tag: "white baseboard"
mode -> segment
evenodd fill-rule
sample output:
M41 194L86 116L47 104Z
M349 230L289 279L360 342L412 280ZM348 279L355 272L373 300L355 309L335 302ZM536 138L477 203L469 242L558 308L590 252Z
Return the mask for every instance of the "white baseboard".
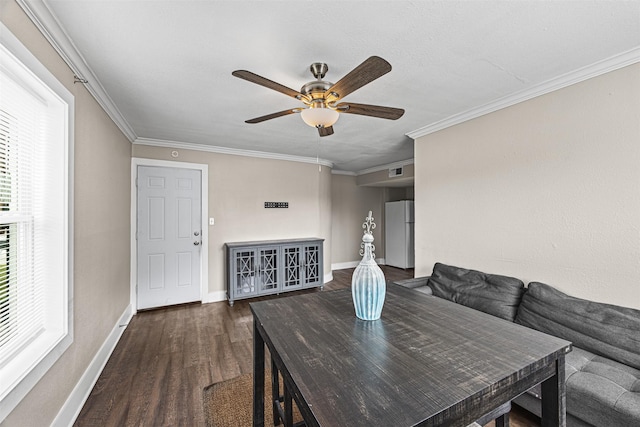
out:
M206 297L202 302L203 304L223 301L227 301L226 291L217 291L208 293ZM331 272L323 276L324 284L333 280L333 276Z
M354 261L350 262L346 262L331 264L331 267L332 271L335 270L340 270L345 269L352 268L356 267L359 263L361 261Z
M360 262L360 260L356 260L358 261L355 261L339 263L332 264L331 267L332 271L335 270L339 270L353 268L357 267ZM383 258L379 258L375 260L378 265L385 265L385 259Z
M203 304L208 303L212 303L216 302L225 301L227 300L226 291L214 291L216 292L211 292L207 294L205 298L202 302Z
M133 308L130 304L125 310L114 326L107 338L85 371L53 421L51 426L56 427L67 427L73 425L87 399L118 342L125 330L133 315Z

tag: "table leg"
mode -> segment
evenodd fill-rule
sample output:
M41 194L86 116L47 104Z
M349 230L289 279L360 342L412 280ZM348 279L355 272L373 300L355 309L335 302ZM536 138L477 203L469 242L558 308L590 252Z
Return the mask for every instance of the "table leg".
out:
M565 373L565 355L561 354L555 362L556 366L556 374L542 383L542 416L541 423L542 427L566 427L566 396Z
M271 375L272 394L273 420L274 426L279 425L281 420L280 418L279 405L278 403L280 398L279 381L279 376L278 369L271 357L271 367L272 377Z
M509 427L509 413L505 413L507 414L504 414L495 419L495 426L498 427Z
M285 384L284 389L284 418L283 423L285 427L293 427L293 415L292 400L292 396L289 390Z
M255 318L254 317L253 340L253 427L264 427L264 378L265 374L264 370L265 356L264 340L259 331L257 325Z

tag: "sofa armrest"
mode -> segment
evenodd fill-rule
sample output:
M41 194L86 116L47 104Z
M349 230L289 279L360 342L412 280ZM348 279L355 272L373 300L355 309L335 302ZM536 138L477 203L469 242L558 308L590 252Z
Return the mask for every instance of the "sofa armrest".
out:
M423 277L413 278L409 279L405 279L392 282L393 283L403 287L409 288L432 296L432 290L427 284L428 280L430 276L425 276Z

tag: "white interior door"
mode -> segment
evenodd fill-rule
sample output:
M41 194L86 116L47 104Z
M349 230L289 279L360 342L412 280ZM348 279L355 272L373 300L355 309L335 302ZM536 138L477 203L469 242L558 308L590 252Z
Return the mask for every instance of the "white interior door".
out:
M201 279L200 275L202 234L201 225L201 170L148 166L138 166L137 193L137 309L145 309L197 301L201 300Z

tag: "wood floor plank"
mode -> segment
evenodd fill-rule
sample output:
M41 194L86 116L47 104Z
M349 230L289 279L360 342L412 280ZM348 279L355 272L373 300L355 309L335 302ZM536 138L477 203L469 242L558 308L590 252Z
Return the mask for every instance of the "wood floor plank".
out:
M237 300L232 308L225 302L206 304L190 304L140 312L130 322L94 387L75 423L75 427L168 426L203 426L202 390L207 385L252 372L252 317L249 307L250 300ZM349 288L353 269L333 271L334 280L324 285L324 291ZM534 427L540 425L539 420L515 408L511 414L511 427ZM388 281L413 277L413 271L381 266ZM260 298L287 298L292 293ZM315 289L297 293L323 292Z

